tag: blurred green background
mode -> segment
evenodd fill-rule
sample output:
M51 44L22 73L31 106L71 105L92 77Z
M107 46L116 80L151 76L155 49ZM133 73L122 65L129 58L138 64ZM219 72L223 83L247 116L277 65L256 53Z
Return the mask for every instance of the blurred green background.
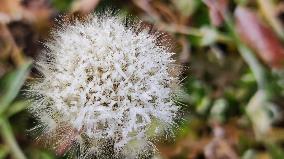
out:
M56 25L55 18L60 19L68 17L85 17L88 13L99 12L108 9L119 10L120 14L138 18L150 26L169 35L177 61L181 68L182 89L179 99L183 104L182 113L184 119L174 131L176 138L171 141L161 141L155 143L160 153L152 158L179 159L284 159L284 120L283 116L284 104L284 4L284 0L0 0L0 158L31 159L53 159L58 158L52 150L47 150L44 145L34 142L36 134L31 134L29 130L34 126L35 122L26 110L28 103L21 89L27 79L36 77L37 71L32 66L32 60L36 58L43 48L42 42L49 38L49 32Z

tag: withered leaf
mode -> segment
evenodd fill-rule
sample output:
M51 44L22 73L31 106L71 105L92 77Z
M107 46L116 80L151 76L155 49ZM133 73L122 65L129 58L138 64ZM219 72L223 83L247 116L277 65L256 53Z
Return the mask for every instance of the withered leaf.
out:
M275 33L267 26L264 24L256 14L256 13L249 9L242 7L238 7L235 12L236 24L236 28L238 32L240 35L241 40L245 43L256 52L259 57L266 63L272 67L279 67L283 66L284 62L284 48L280 41L277 37Z
M228 8L229 1L227 0L204 0L204 3L208 6L209 10L210 19L212 23L214 26L218 26L222 25L222 24L224 20L224 16L223 16Z

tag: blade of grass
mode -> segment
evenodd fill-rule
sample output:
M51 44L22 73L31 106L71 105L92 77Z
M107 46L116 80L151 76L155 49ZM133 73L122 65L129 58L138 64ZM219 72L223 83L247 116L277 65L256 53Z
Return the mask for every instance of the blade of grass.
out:
M274 159L283 159L284 157L284 153L282 149L282 148L275 144L267 144L268 149L271 157Z
M266 80L264 70L262 66L259 61L258 61L256 57L250 49L244 45L240 43L238 45L238 49L241 55L249 66L253 73L256 79L258 84L258 88L261 89L265 89L266 85Z
M265 89L266 87L266 81L265 72L263 67L252 51L246 45L242 43L237 33L236 33L232 16L228 13L224 14L225 23L233 39L234 39L237 46L237 48L243 58L250 68L254 75L257 81L259 90L260 89Z
M235 27L233 19L233 17L228 11L224 12L219 8L217 8L222 14L222 15L224 19L225 25L228 29L229 30L229 34L236 44L237 46L237 48L241 55L252 71L257 81L259 90L260 89L265 89L266 85L266 81L264 68L263 67L251 50L244 44L241 41L236 31L235 32ZM203 0L203 3L205 3L205 0Z
M31 62L26 62L28 63L23 64L20 68L14 71L9 73L4 77L1 80L1 82L4 82L0 85L4 86L4 89L2 89L2 94L0 97L0 114L2 114L16 97L26 78L29 72L29 67L30 69Z
M0 132L2 136L3 141L10 147L11 151L11 155L16 159L26 159L25 155L24 154L21 150L16 141L13 134L12 129L9 122L5 119L0 118Z
M7 109L4 114L6 118L10 118L9 117L14 115L15 114L20 112L25 109L29 106L29 102L24 100L20 100L20 101L13 102Z
M9 152L9 148L5 145L0 145L0 159L3 159L7 157L5 156L7 156Z

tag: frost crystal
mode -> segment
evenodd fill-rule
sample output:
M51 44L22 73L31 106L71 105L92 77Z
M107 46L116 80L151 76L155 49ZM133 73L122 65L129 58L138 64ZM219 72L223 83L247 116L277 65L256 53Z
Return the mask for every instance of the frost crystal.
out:
M151 34L138 23L131 26L126 26L124 20L116 16L91 16L85 21L64 25L58 30L53 32L53 39L45 43L46 50L36 63L43 78L30 85L29 91L34 98L30 111L35 115L44 127L44 133L56 140L55 149L66 149L71 145L77 144L84 153L97 153L102 147L111 142L114 153L140 151L150 144L151 137L160 135L172 125L177 114L178 108L172 99L174 91L173 86L177 84L178 79L170 73L170 69L174 66L172 56L169 47L164 45L158 40L161 34L157 33Z

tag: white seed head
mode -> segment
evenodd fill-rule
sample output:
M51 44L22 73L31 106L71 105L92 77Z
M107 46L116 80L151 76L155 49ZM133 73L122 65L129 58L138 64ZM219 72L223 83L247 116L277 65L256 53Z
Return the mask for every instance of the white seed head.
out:
M69 143L76 142L85 146L90 151L97 151L103 145L104 141L112 141L114 152L129 151L134 151L130 143L134 144L139 142L137 149L144 149L145 145L149 145L150 137L149 132L154 133L156 137L173 125L179 107L175 105L172 96L175 90L173 86L177 84L178 79L169 72L174 65L173 54L168 46L162 43L167 41L158 40L162 34L158 33L149 34L149 29L142 29L141 23L136 23L131 26L125 26L125 21L117 16L91 16L83 22L76 22L73 24L65 24L59 29L53 32L53 39L45 43L46 50L36 63L43 77L36 82L30 85L29 91L34 97L33 105L29 109L45 127L45 134L58 135L58 129L66 128L66 132L63 131L57 142L62 146L62 142L67 140L66 136L73 139ZM65 139L61 138L65 135Z

